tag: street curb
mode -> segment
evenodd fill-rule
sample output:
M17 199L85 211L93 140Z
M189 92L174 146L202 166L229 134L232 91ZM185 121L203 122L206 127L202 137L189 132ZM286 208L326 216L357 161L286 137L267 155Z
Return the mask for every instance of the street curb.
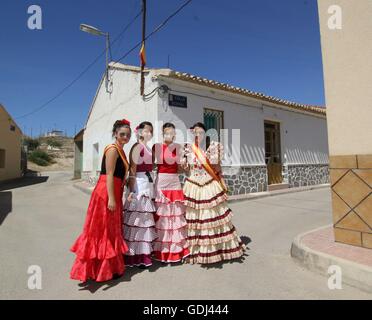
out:
M242 195L233 195L228 197L228 201L231 202L237 202L241 201L257 199L266 197L292 193L307 191L318 189L327 188L331 187L329 183L325 184L322 184L309 186L299 187L294 187L286 189L276 190L272 191L256 192L248 194Z
M312 249L304 245L301 240L306 234L333 226L331 225L327 225L301 234L295 237L291 246L291 257L303 266L310 270L329 277L328 268L332 265L336 265L340 267L342 272L342 283L344 283L372 294L372 268L361 264L350 261L321 252Z
M94 187L89 187L81 185L81 182L75 182L74 184L73 182L73 187L74 187L79 190L85 193L86 194L91 195L92 191L93 191Z

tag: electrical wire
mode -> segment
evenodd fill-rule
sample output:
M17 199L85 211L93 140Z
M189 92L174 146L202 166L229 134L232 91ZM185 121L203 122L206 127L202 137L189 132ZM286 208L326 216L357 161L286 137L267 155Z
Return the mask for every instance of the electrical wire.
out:
M20 116L13 118L16 119L21 119L36 113L45 108L52 102L54 101L62 95L80 79L106 52L106 48L102 53L97 56L84 70L67 85L58 92L57 94L37 108L32 111ZM152 36L165 26L168 22L170 20L180 12L184 8L189 4L190 4L192 0L188 0L184 3L176 10L170 15L156 28L152 32L146 36L144 40L146 40ZM113 41L112 44L114 44L121 36L135 21L141 14L142 9L123 30L119 34ZM124 59L132 52L142 44L142 41L141 41L129 50L122 56L116 61L111 65L114 65ZM112 72L114 73L116 69Z
M14 117L14 119L21 119L31 115L38 112L46 107L52 102L56 100L58 98L79 80L106 52L106 48L81 72L68 84L57 93L57 94L37 108L27 113L17 117ZM138 18L141 15L142 11L141 11L137 13L137 14L124 28L115 38L109 47L110 49L110 57L111 55L111 47L114 43L120 39L120 38Z
M144 41L151 37L167 24L169 20L170 20L175 16L184 8L189 4L190 4L192 0L188 0L184 3L176 10L170 15L156 28L149 34L144 38ZM139 42L129 50L122 56L116 61L112 64L112 66L124 59L131 53L136 49L142 45L142 40ZM112 75L115 73L116 69L115 69L112 74Z

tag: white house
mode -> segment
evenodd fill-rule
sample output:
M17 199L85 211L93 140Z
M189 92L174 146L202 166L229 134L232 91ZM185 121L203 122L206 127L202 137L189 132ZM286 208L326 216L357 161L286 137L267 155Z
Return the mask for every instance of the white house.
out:
M135 126L144 120L151 121L154 125L154 142L161 141L161 127L164 122L173 122L178 130L177 141L182 143L187 139L186 130L196 122L204 122L208 129L213 128L220 132L210 139L218 139L225 145L226 155L223 161L224 176L232 194L242 194L261 191L278 187L291 187L329 183L326 114L325 108L291 102L215 81L167 69L145 69L145 97L140 96L140 68L112 62L109 67L109 82L103 76L90 109L83 136L83 151L82 176L85 180L99 175L101 157L105 145L112 142L111 131L112 126L116 119L126 118ZM133 141L124 148L127 153L134 141L134 136Z
M45 136L46 137L60 137L64 135L64 132L60 130L53 130L51 131L46 133Z

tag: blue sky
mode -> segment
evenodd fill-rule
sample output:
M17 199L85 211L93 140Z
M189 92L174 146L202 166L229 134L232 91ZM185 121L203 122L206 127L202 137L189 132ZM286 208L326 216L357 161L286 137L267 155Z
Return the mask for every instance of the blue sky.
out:
M294 101L314 105L325 105L324 96L320 40L316 0L194 0L147 42L147 57L148 67L166 67L169 53L171 68ZM104 48L104 38L96 37L79 31L79 23L87 23L109 32L112 40L140 10L141 0L77 0L44 1L2 0L0 6L0 100L26 134L35 135L55 127L72 135L84 126L88 111L104 69L104 56L80 79L62 95L39 112L23 118L17 118L34 110L54 96L99 55ZM185 0L148 0L147 33L151 31L182 4ZM112 48L114 60L121 56L141 39L141 18L137 20ZM27 29L28 7L33 4L41 5L43 24L43 30ZM121 62L139 66L138 50Z

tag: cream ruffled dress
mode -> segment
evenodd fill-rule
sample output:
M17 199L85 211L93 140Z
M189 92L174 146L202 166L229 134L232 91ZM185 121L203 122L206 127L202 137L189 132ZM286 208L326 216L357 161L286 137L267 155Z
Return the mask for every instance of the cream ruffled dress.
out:
M227 203L227 195L224 191L219 183L211 177L201 164L199 160L191 150L191 148L186 148L185 153L190 167L190 171L189 175L186 179L183 189L185 199L187 227L187 239L190 255L186 258L186 262L191 263L209 264L218 262L224 260L229 260L241 257L244 253L245 247L237 233L232 221L233 214ZM214 153L211 146L205 154L210 160Z

